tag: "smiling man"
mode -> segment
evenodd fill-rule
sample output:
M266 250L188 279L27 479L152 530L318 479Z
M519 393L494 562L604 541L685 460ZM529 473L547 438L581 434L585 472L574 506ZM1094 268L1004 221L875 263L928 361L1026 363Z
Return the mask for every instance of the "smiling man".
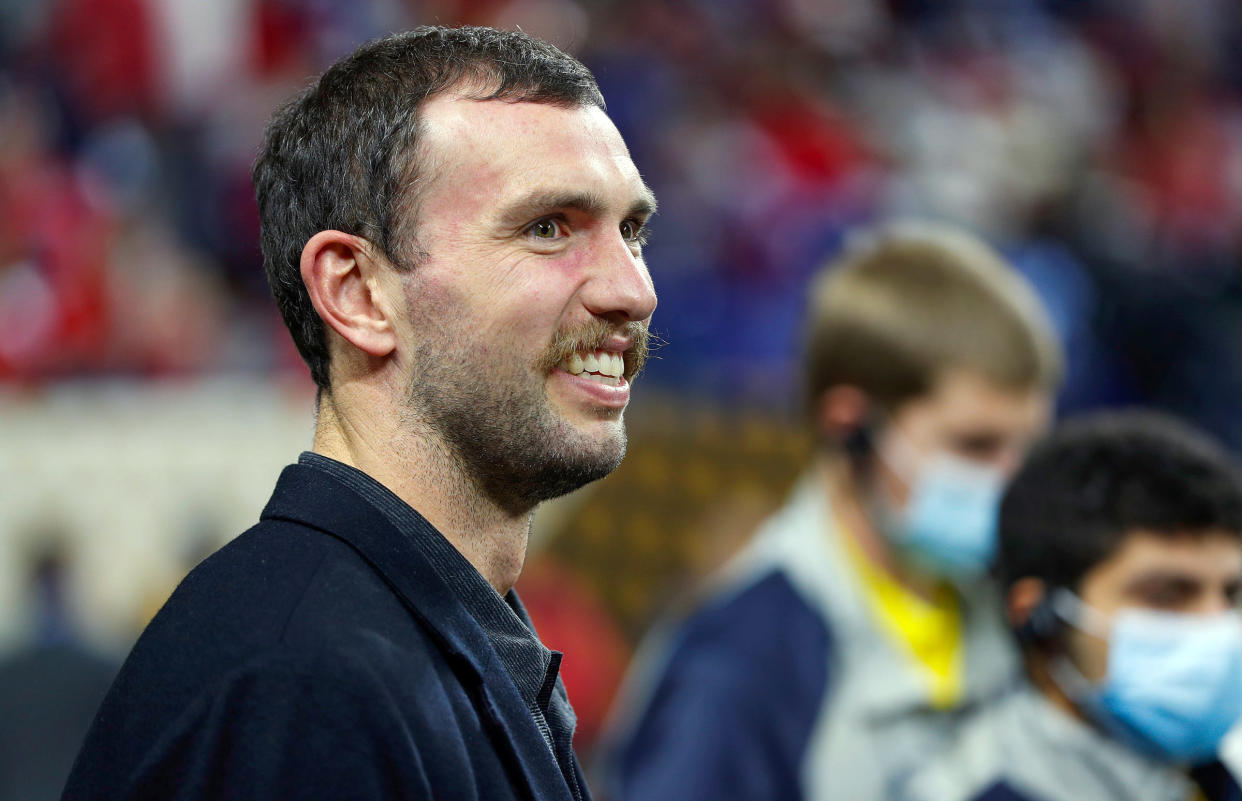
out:
M581 799L589 797L571 746L574 718L558 674L561 655L542 646L512 588L522 568L532 511L538 504L610 473L625 455L624 409L646 353L647 325L657 302L642 255L645 224L656 204L607 115L593 77L578 61L526 35L478 28L424 28L369 44L337 64L275 116L255 168L268 277L282 314L320 390L313 449L284 471L259 524L194 570L143 634L97 717L66 789L66 798L308 798Z

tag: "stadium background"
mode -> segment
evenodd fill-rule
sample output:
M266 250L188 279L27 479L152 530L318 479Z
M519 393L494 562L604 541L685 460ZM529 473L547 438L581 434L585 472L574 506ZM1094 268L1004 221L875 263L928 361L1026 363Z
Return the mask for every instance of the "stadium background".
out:
M1238 450L1242 434L1242 6L1227 0L625 0L0 0L0 652L56 630L119 655L191 564L254 520L280 468L310 443L312 389L264 286L249 168L269 111L330 62L369 38L424 22L519 26L580 56L597 74L614 119L662 204L647 255L661 300L653 327L664 342L640 383L630 415L631 454L617 474L542 511L522 589L546 642L568 652L564 670L581 717L580 746L589 751L612 692L642 632L691 593L696 579L723 561L795 478L810 449L797 424L797 345L806 279L854 228L901 215L953 220L983 235L1018 263L1046 300L1071 357L1060 412L1144 402L1190 417ZM50 617L29 565L55 551L67 567L62 618Z

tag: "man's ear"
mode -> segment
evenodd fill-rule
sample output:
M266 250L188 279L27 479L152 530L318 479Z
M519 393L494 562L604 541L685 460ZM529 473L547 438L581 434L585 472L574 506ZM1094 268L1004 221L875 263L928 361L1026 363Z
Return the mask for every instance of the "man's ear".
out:
M871 411L869 397L861 390L851 385L837 385L829 388L820 396L816 411L816 422L820 437L827 441L842 444L846 443L867 425Z
M378 275L382 262L373 255L374 249L366 239L334 230L317 232L306 244L301 254L300 271L312 304L326 326L363 353L374 358L384 358L396 348L397 341L390 313L391 305L386 302Z
M1043 580L1031 577L1018 579L1008 590L1006 600L1006 615L1008 624L1016 633L1021 642L1028 645L1035 645L1047 642L1055 637L1061 627L1048 598L1048 588Z
M861 390L851 385L837 385L829 388L820 396L817 413L819 428L826 435L836 438L842 438L863 424L869 412L869 401L867 395Z

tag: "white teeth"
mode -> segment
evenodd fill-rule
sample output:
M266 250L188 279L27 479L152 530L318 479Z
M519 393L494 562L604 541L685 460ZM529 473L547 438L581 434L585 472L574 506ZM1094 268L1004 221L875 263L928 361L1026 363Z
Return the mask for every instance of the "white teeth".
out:
M613 385L620 385L622 376L624 372L624 359L621 354L604 351L595 351L584 354L575 353L562 361L559 367L572 374L595 379Z

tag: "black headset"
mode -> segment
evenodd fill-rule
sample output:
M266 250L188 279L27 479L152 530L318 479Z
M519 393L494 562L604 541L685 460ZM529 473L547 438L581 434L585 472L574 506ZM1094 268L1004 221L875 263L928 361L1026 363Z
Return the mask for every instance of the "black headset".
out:
M842 445L849 458L856 463L862 463L874 453L874 437L873 430L876 424L868 418L863 420L845 435Z
M1052 600L1054 589L1050 589L1032 610L1026 621L1017 628L1015 633L1020 642L1027 645L1040 645L1045 644L1057 638L1063 626L1062 620L1053 607Z

